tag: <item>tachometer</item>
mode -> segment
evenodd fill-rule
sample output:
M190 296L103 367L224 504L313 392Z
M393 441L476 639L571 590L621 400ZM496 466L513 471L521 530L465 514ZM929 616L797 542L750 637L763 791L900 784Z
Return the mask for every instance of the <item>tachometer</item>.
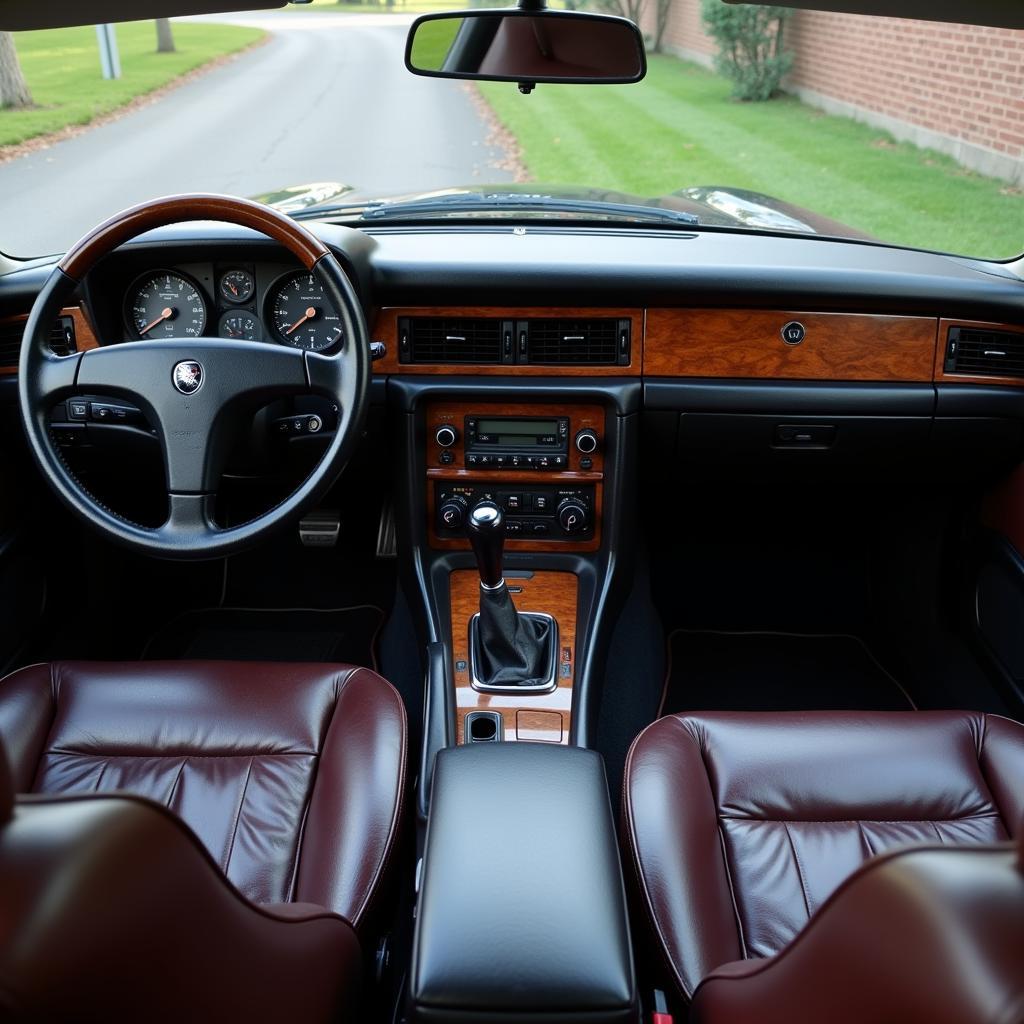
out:
M319 281L309 272L301 271L287 276L272 289L268 301L268 320L279 340L288 345L313 351L325 351L337 344L344 336L339 316L327 298Z
M148 339L198 337L204 335L207 319L206 306L197 284L183 274L169 271L155 271L142 276L129 289L125 302L125 319L134 337Z

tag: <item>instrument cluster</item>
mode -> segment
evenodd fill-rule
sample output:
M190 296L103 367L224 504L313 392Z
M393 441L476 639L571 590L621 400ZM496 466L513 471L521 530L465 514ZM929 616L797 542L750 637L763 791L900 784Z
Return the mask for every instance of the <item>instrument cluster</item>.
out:
M233 340L265 341L317 352L330 352L344 340L340 317L313 273L281 264L234 264L198 264L150 269L133 280L123 297L124 340L217 337Z

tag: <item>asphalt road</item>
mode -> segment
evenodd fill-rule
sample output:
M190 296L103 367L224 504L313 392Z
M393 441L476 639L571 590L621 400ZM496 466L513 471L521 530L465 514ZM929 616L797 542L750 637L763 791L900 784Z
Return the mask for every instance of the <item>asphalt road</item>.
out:
M216 18L263 27L274 33L269 43L180 87L153 104L50 147L0 165L0 250L20 257L63 251L86 230L124 207L152 197L186 191L210 191L249 196L297 183L336 181L380 192L396 192L511 179L500 166L504 153L486 143L488 130L462 83L419 78L406 71L403 62L404 39L411 18L399 15L324 14L288 11Z

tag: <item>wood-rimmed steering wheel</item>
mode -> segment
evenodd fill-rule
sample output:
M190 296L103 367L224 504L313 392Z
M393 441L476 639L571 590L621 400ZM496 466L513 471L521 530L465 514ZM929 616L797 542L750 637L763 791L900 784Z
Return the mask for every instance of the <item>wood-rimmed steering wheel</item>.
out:
M35 301L24 333L19 366L19 392L22 420L35 461L60 498L84 521L125 546L160 557L183 559L215 558L249 547L273 531L294 522L315 505L342 472L361 433L367 405L371 362L367 327L358 298L339 261L323 243L297 222L261 204L225 196L196 194L154 200L121 212L86 235L57 264ZM48 343L53 324L88 271L106 254L137 235L166 224L199 220L228 222L261 231L286 247L318 281L339 315L344 337L336 353L325 355L272 344L205 337L117 343L67 356L55 356ZM162 447L168 496L168 516L161 526L147 529L118 515L92 496L69 469L50 435L50 415L56 403L76 393L119 396L138 406L156 431ZM317 467L289 497L248 523L222 528L213 520L213 502L228 452L233 423L275 399L300 394L322 395L337 405L337 429Z

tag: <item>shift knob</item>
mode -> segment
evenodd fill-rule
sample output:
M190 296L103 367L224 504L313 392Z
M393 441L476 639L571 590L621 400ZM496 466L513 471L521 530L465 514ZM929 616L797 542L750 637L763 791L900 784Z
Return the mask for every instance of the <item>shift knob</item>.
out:
M505 535L505 523L502 511L493 501L483 501L474 506L468 517L466 528L478 565L482 585L494 589L502 583L502 564Z

